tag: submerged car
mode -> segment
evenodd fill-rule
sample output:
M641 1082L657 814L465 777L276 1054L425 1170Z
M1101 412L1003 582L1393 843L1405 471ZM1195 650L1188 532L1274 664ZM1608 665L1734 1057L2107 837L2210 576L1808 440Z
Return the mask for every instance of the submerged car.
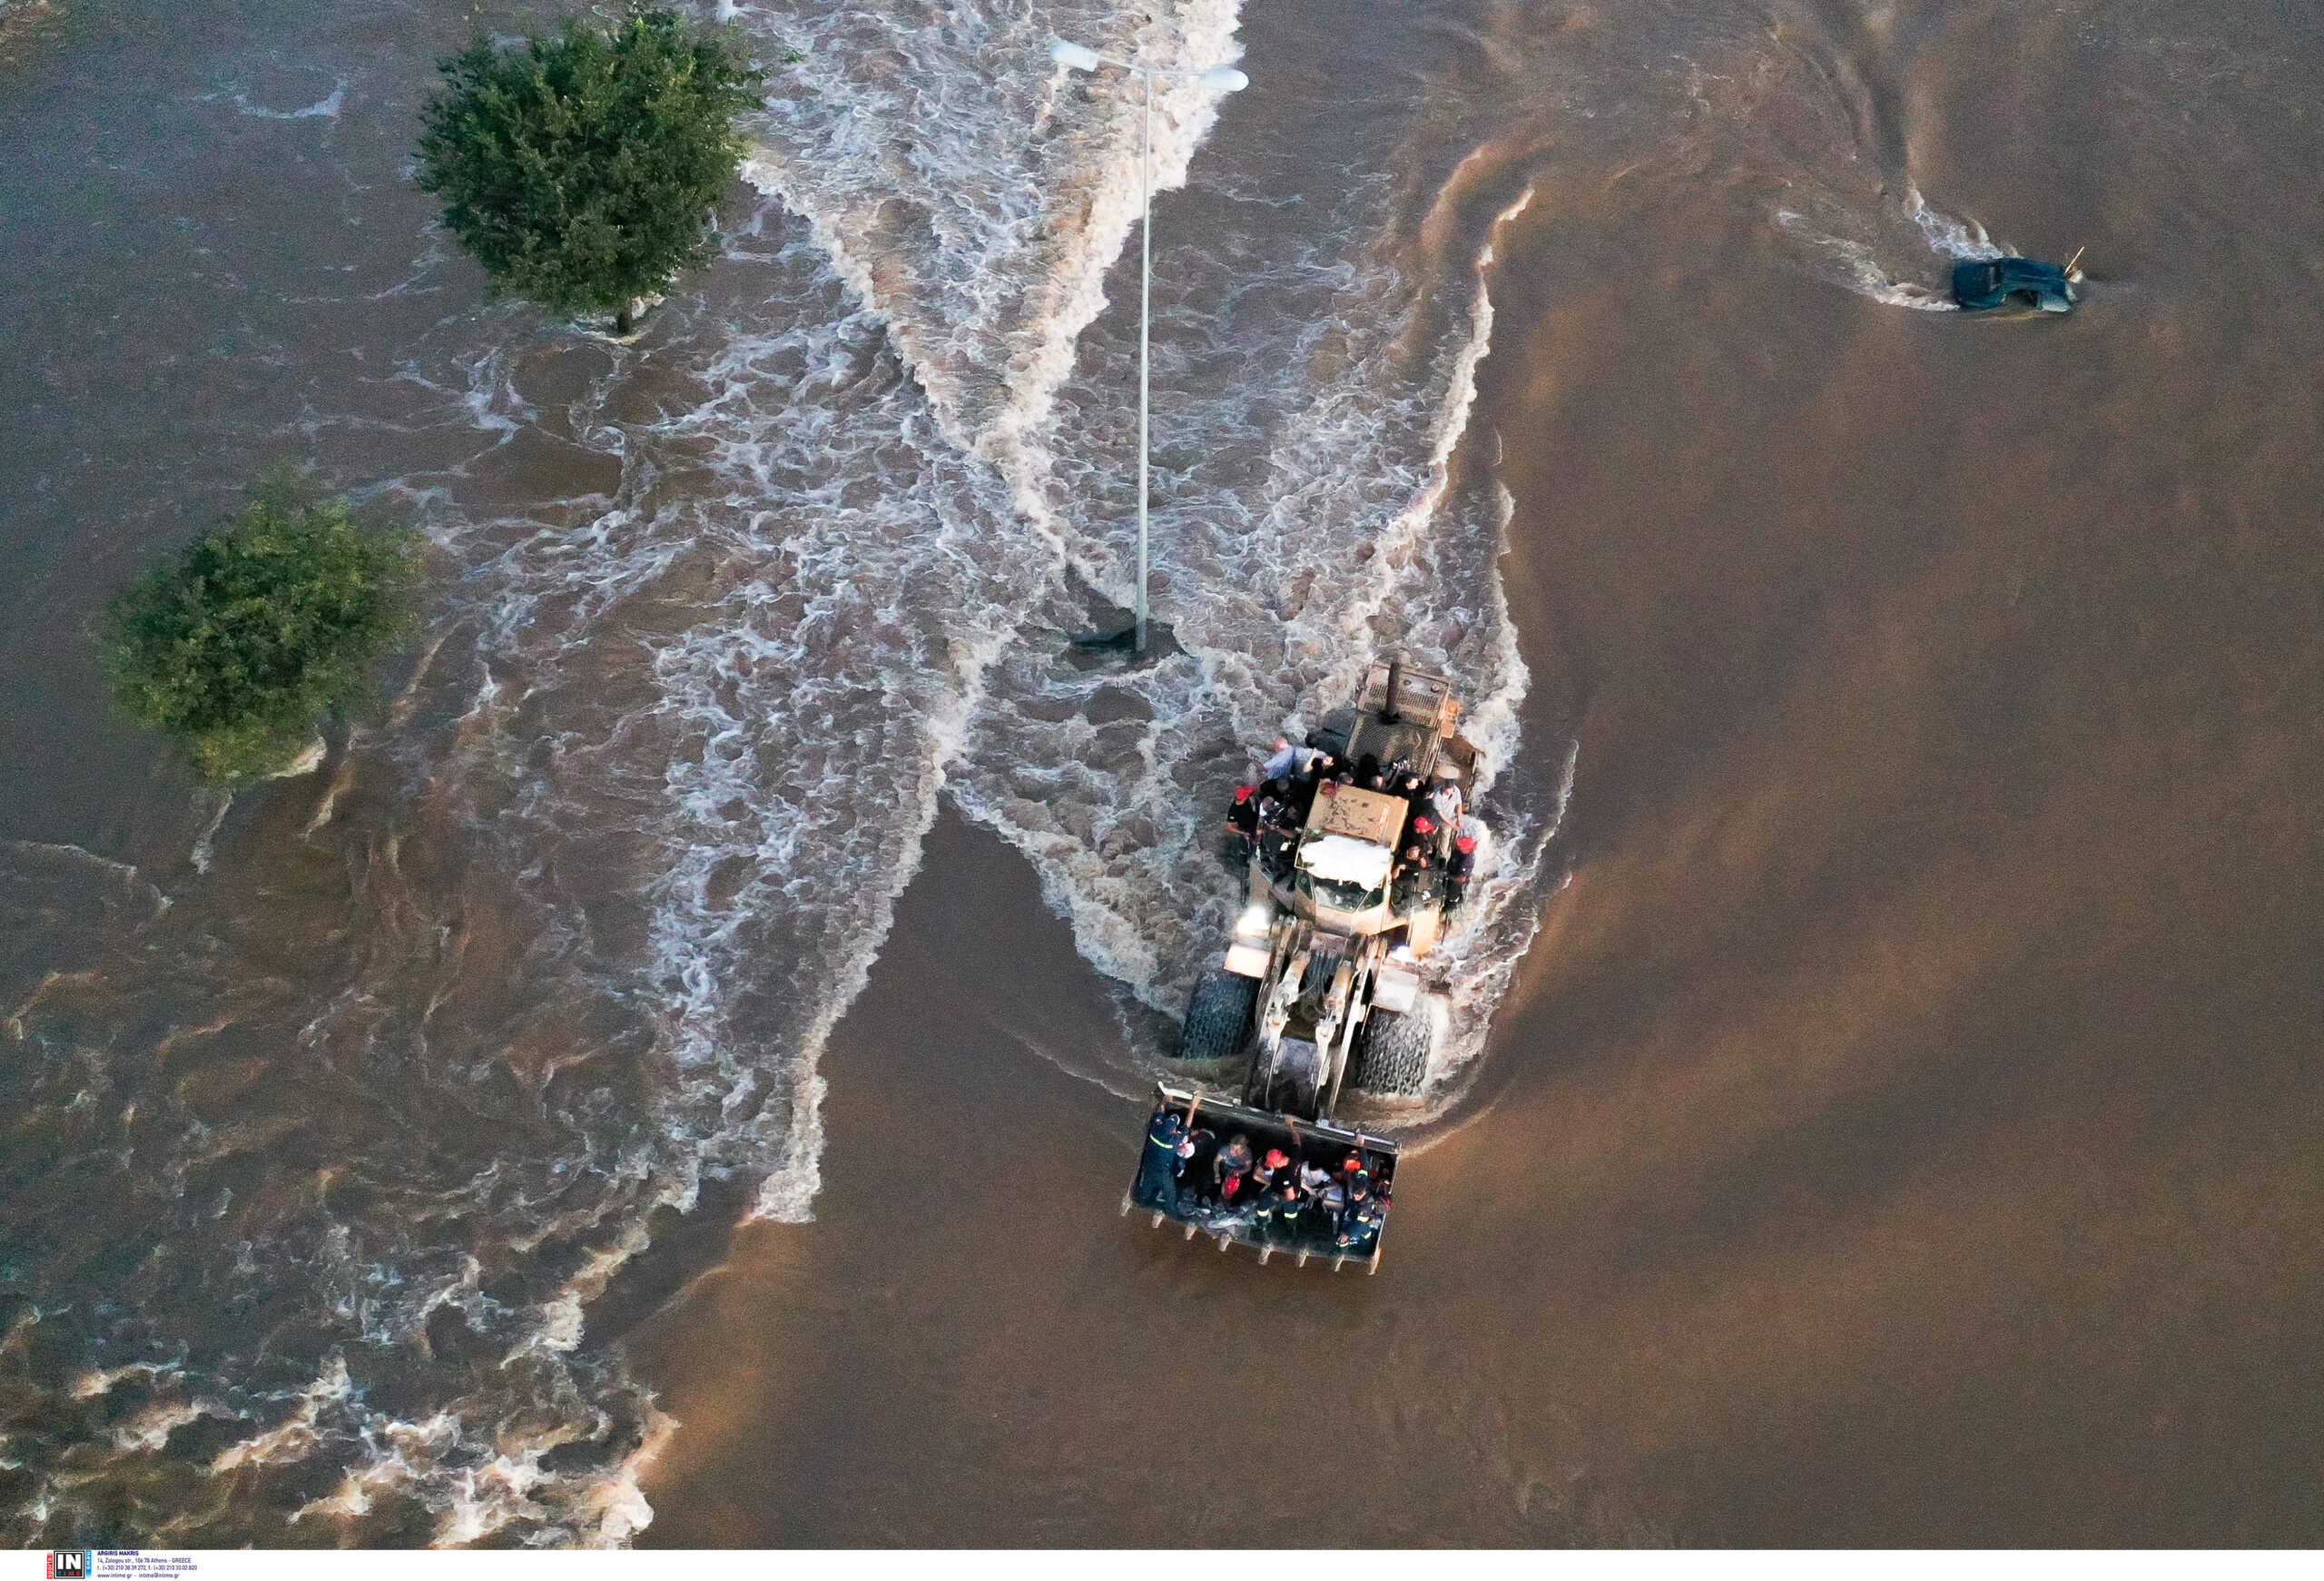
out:
M1348 771L1335 776L1305 767L1270 832L1247 849L1246 900L1221 961L1196 983L1185 1020L1179 1059L1241 1073L1236 1100L1161 1083L1138 1171L1121 1204L1216 1240L1305 1261L1312 1256L1377 1268L1398 1154L1397 1144L1334 1120L1343 1089L1397 1098L1419 1093L1428 1079L1444 1015L1443 997L1427 985L1438 941L1459 915L1476 837L1462 831L1477 754L1457 730L1460 705L1444 678L1408 673L1395 660L1371 665L1354 707L1328 717L1308 743ZM1353 783L1377 775L1388 791Z
M2019 257L1961 260L1953 271L1953 296L1963 311L1981 311L2001 307L2015 297L2046 312L2070 312L2077 301L2069 268Z

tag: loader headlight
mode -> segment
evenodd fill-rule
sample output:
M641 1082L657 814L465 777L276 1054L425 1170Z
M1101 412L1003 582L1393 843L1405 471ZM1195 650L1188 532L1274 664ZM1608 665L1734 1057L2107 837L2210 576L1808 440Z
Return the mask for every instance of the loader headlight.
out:
M1246 907L1237 919L1233 931L1237 938L1263 938L1270 932L1273 916L1272 907L1256 903Z

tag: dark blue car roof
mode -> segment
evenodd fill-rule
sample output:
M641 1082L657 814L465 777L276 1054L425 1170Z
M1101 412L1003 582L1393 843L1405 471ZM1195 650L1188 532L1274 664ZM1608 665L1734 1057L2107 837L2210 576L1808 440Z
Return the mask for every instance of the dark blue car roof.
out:
M2071 307L2073 299L2066 272L2062 266L2016 256L1957 262L1953 272L1953 293L1959 306L1970 310L1997 307L2014 294L2025 291L2044 307Z

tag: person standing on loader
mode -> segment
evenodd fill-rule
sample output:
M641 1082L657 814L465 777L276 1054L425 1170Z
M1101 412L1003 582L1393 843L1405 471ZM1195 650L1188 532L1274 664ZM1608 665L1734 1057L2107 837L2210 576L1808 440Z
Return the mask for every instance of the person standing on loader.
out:
M1317 755L1316 748L1292 745L1287 737L1278 735L1271 743L1271 754L1262 767L1263 777L1269 779L1288 778L1305 773Z
M1397 904L1409 909L1422 904L1431 895L1435 880L1434 865L1426 846L1416 841L1406 845L1402 855L1401 866L1395 877Z
M1225 822L1227 847L1234 861L1239 864L1247 862L1254 849L1258 822L1259 810L1255 788L1248 784L1236 786Z
M1441 766L1436 784L1428 795L1439 825L1458 833L1464 815L1464 798L1460 785L1451 773L1448 766Z
M1444 907L1448 911L1455 909L1462 904L1473 873L1476 841L1473 836L1463 835L1454 840L1452 851L1446 859L1444 873L1445 882Z

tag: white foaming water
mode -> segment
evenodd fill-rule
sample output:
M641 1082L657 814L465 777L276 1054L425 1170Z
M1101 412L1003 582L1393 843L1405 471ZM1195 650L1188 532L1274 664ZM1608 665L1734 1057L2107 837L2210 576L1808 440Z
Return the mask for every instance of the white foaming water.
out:
M1064 35L1124 57L1194 73L1236 59L1233 0L1189 0L1132 28L1119 14L1069 6L985 9L945 2L868 10L745 6L741 14L777 55L801 57L782 68L760 157L746 163L744 175L803 218L860 300L884 322L953 445L992 464L1009 482L1019 525L1062 544L1068 532L1046 430L1055 394L1073 371L1077 338L1105 307L1104 279L1139 215L1141 90L1109 70L1104 82L1084 83L1048 59L1050 39ZM1177 76L1155 84L1151 179L1156 193L1182 186L1191 157L1215 121L1218 92Z
M504 1345L510 1388L537 1392L560 1425L513 1446L488 1398L406 1418L310 1388L230 1467L332 1443L359 1446L346 1481L302 1516L359 1520L392 1491L435 1511L438 1542L473 1542L517 1523L541 1537L618 1541L649 1519L633 1470L665 1426L647 1408L641 1448L613 1467L551 1474L541 1458L602 1412L589 1401L614 1382L576 1349L585 1306L637 1248L655 1205L690 1206L706 1174L758 1178L761 1215L805 1218L817 1183L817 1050L864 978L917 855L987 664L1060 568L1056 531L1042 532L1037 427L1128 227L1123 105L1102 98L1062 111L1042 45L1073 21L1018 16L996 25L956 8L889 38L892 19L853 11L797 21L743 12L777 57L800 25L817 81L799 115L774 114L755 174L811 222L820 250L783 240L784 222L763 207L732 250L765 278L760 300L732 308L664 360L700 351L692 395L640 423L612 417L606 381L584 395L568 425L623 469L612 499L568 501L556 519L445 524L438 541L474 570L465 608L481 648L437 785L468 813L538 910L537 957L576 989L649 1005L654 1130L625 1141L582 1131L571 1164L606 1184L518 1227L501 1220L497 1165L464 1193L515 1253L575 1237L596 1248L521 1311L497 1312L478 1289L477 1264L397 1272L393 1299L366 1297L366 1339L395 1345L453 1310ZM497 447L517 443L546 420L509 352L487 349L448 377L409 364L400 377L448 402ZM1163 182L1177 180L1208 115L1174 90L1156 153ZM576 905L559 872L587 868L593 891L647 894L644 914ZM997 35L1036 69L996 72L978 53ZM378 990L344 996L328 1019L395 996ZM1182 48L1176 26L1156 24L1144 48ZM1223 42L1233 14L1196 7ZM930 124L946 128L932 156L914 142ZM915 191L927 201L919 224L898 219ZM1025 167L1027 129L1049 127ZM900 63L893 42L931 52Z
M1984 260L2004 256L2008 250L1993 240L1983 224L1974 220L1952 216L1930 207L1916 188L1908 190L1907 211L1935 252L1955 260Z
M1045 57L1031 84L955 60L903 69L864 42L859 12L819 18L809 48L824 94L851 103L827 123L773 128L789 153L752 168L810 221L822 248L751 249L783 224L763 208L734 250L771 274L763 303L726 315L707 338L695 399L643 426L576 418L624 469L610 508L556 525L485 521L440 539L478 568L469 602L488 655L460 721L450 775L548 914L572 911L555 873L575 861L634 874L652 903L635 921L546 924L545 944L613 993L635 954L654 1013L657 1136L609 1160L586 1152L615 1189L552 1219L535 1236L587 1233L600 1248L508 1329L530 1382L586 1420L588 1383L574 1353L585 1305L643 1241L643 1216L658 1204L689 1206L705 1173L760 1178L759 1214L805 1218L817 1181L817 1050L865 976L917 854L990 660L1061 570L1057 533L1043 530L1037 428L1125 232L1122 106L1100 100L1064 115ZM650 1518L632 1474L655 1437L620 1466L576 1477L542 1469L563 1429L514 1448L464 1407L407 1421L350 1407L337 1430L372 1447L338 1492L306 1507L314 1518L359 1518L389 1489L416 1495L438 1513L437 1541L471 1543L517 1522L540 1534L617 1541ZM408 376L458 403L473 427L506 445L542 420L507 357L487 352L456 380ZM417 1329L437 1308L477 1309L474 1270L402 1295L378 1330L381 1340ZM1156 153L1163 180L1177 180L1208 116L1174 91ZM900 228L889 202L852 208L850 185L911 192L916 167L933 208L924 230ZM915 166L909 133L922 108L945 108L949 140L938 164ZM908 35L936 46L990 30L958 10ZM1015 168L1035 120L1052 125L1045 171ZM1019 16L1001 28L1035 55L1052 26ZM1157 25L1147 48L1184 42ZM864 102L896 96L876 121Z
M1152 1008L1170 1012L1217 948L1236 889L1209 851L1227 788L1248 769L1247 747L1284 726L1308 726L1348 697L1365 662L1388 650L1457 678L1491 770L1513 757L1525 678L1495 568L1509 503L1500 489L1452 491L1451 465L1474 400L1474 371L1491 341L1490 242L1456 279L1441 283L1320 237L1285 273L1285 310L1272 315L1281 344L1251 344L1249 326L1218 320L1189 361L1228 356L1256 371L1290 370L1279 382L1247 377L1193 403L1178 390L1174 410L1194 410L1209 470L1245 481L1205 488L1157 514L1157 562L1170 591L1161 607L1179 648L1137 670L1076 671L1039 648L1018 648L998 666L952 789L963 806L1034 861L1050 904L1071 923L1079 949ZM1505 837L1489 845L1464 936L1505 947L1512 925L1528 936L1541 850L1553 826L1525 810L1491 808ZM1498 991L1477 968L1475 943L1445 955L1460 988L1444 1071L1472 1059ZM1086 1056L1116 1086L1157 1068L1167 1050L1147 1042ZM1318 332L1344 338L1331 378L1307 379ZM1443 1111L1435 1102L1406 1108L1401 1121L1416 1124ZM1082 454L1103 446L1059 440L1054 452ZM1530 190L1502 210L1496 225L1523 212Z
M1204 308L1158 321L1157 568L1177 650L1138 671L1074 669L1055 635L1083 619L1075 578L1125 598L1129 336L1105 293L1137 213L1136 89L1061 75L1044 54L1052 34L1196 70L1236 58L1232 5L1193 0L1141 25L1078 7L734 8L780 68L752 180L774 195L736 234L715 303L665 307L652 352L596 345L583 387L558 386L505 313L394 362L393 389L422 410L369 420L399 433L461 430L469 449L401 489L464 575L385 736L356 743L305 834L345 842L376 928L321 1008L300 1004L282 1032L303 1062L389 1105L389 1141L273 1194L212 1181L272 1145L269 1119L195 1120L152 1157L183 1254L240 1290L295 1291L304 1339L261 1359L217 1349L135 1378L158 1391L105 1440L133 1458L217 1416L242 1425L206 1464L238 1485L321 1457L339 1470L294 1517L357 1533L400 1500L418 1501L437 1541L621 1542L651 1519L635 1476L671 1426L585 1331L588 1305L647 1240L648 1217L724 1177L753 1185L761 1216L806 1218L818 1183L820 1047L868 973L943 790L1029 856L1084 952L1147 1004L1169 1009L1216 944L1233 886L1206 851L1215 815L1251 743L1343 700L1364 663L1392 647L1457 678L1492 765L1512 761L1525 678L1494 569L1508 500L1457 465L1492 322L1481 254L1412 262L1388 184L1324 170L1278 178L1353 186L1327 229L1272 237L1263 263L1197 238L1157 259ZM1555 808L1492 801L1492 847L1456 963L1455 1062L1472 1052L1531 918ZM586 464L570 497L507 515L467 500L484 458L556 445ZM353 836L330 819L389 759L436 833L410 867L401 826ZM1181 83L1157 95L1156 185L1178 187L1216 111L1213 94ZM1059 1052L1076 1074L1128 1089L1164 1056L1150 1016L1114 1048ZM527 1143L463 1154L437 1115L507 1091ZM190 980L212 974L210 946L171 942ZM1274 213L1309 196L1294 187L1237 194ZM421 1131L448 1139L419 1160L392 1139ZM92 1410L133 1377L109 1358ZM197 1030L235 1026L239 1001Z
M1778 207L1773 215L1778 227L1839 265L1838 282L1861 294L1890 305L1927 311L1957 311L1947 285L1927 285L1898 278L1891 272L1897 245L1884 238L1865 239L1828 233L1796 210ZM1948 275L1952 261L2001 257L2006 249L1994 242L1980 223L1932 210L1915 190L1901 212Z
M344 109L350 83L346 77L340 77L327 94L315 102L292 109L281 110L253 103L247 90L222 90L218 93L201 96L205 100L225 98L235 105L241 114L253 118L276 121L338 120Z

